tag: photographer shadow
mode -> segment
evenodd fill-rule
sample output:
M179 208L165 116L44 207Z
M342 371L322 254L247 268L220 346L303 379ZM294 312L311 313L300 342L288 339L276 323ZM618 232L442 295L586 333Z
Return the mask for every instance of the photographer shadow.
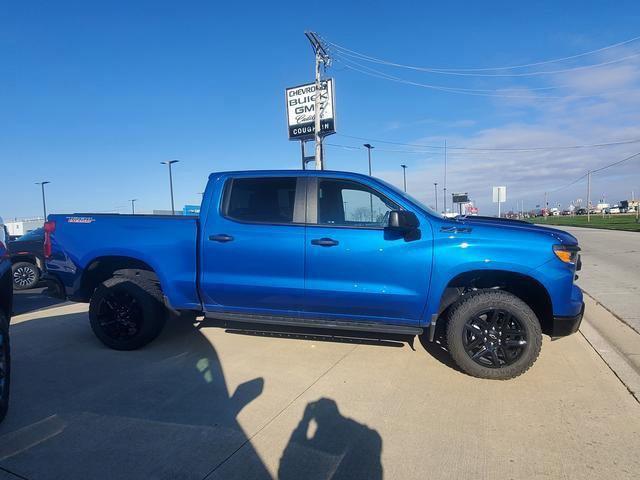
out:
M341 414L335 401L326 397L307 404L302 419L292 434L280 460L278 475L279 480L308 479L360 479L375 480L382 479L383 473L381 461L382 439L378 432Z

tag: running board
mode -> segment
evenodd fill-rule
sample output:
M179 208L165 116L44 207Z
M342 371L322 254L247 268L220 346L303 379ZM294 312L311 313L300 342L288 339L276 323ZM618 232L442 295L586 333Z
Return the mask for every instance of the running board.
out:
M403 325L376 323L353 321L318 319L313 319L297 317L245 314L224 312L208 312L204 315L207 318L230 321L272 325L278 325L313 328L338 329L344 330L402 334L415 335L420 335L424 332L422 328Z

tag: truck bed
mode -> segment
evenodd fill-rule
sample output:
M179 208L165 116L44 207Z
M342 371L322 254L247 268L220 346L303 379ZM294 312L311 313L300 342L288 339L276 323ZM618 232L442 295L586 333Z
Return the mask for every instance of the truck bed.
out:
M68 294L76 293L84 275L91 271L97 261L105 259L132 258L143 262L154 270L161 282L165 295L174 309L200 309L201 305L196 289L197 259L198 217L190 216L76 213L50 215L47 220L55 222L55 228L51 236L51 255L47 262L48 274L62 282Z

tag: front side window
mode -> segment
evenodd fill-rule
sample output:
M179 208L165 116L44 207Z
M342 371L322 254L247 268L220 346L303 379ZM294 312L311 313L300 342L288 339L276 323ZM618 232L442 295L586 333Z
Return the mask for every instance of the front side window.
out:
M226 208L226 216L240 221L262 223L292 223L293 219L296 187L296 177L274 177L272 178L238 178L232 180Z
M376 191L356 182L336 179L320 179L318 185L318 224L341 226L364 227L384 227L387 222L389 211L400 208Z

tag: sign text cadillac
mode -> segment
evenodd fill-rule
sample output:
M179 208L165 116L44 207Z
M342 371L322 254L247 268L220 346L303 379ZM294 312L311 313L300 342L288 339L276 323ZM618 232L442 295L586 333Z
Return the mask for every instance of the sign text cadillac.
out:
M313 139L315 132L315 99L316 91L315 82L286 89L288 132L290 140L302 140ZM335 118L334 99L333 78L321 81L320 100L321 136L325 136L335 133Z

